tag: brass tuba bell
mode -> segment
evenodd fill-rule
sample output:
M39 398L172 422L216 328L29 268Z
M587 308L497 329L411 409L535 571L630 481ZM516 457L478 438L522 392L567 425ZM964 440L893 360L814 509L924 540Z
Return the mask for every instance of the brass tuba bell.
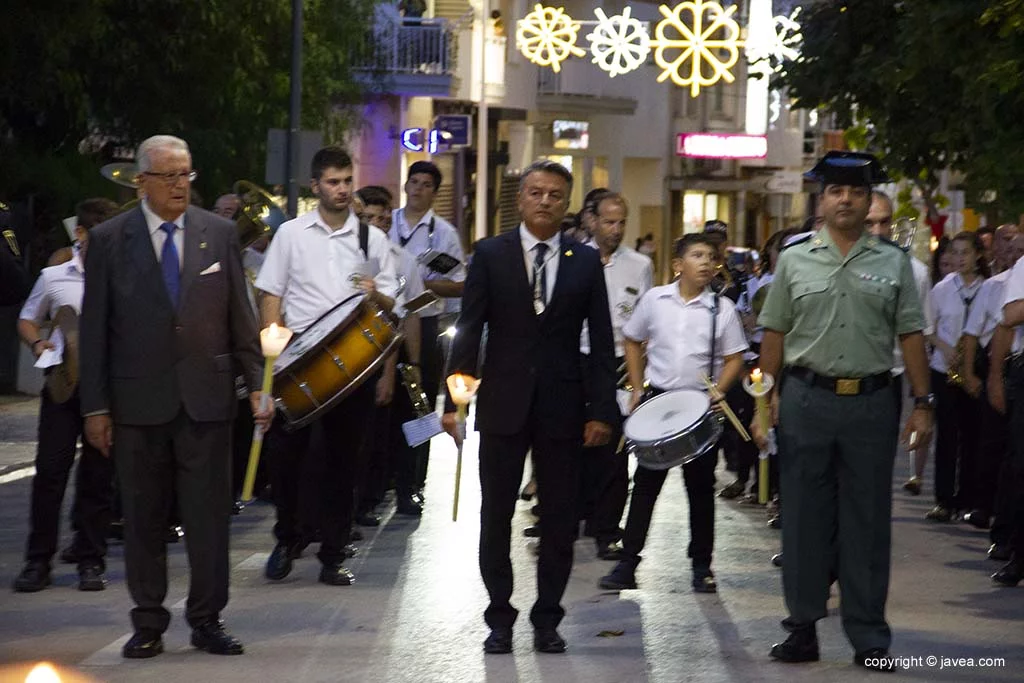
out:
M895 243L905 251L909 251L913 245L914 239L917 229L917 221L911 218L904 217L898 220L893 226L891 230L891 241Z
M267 191L250 181L240 180L234 184L233 191L239 198L241 205L236 222L236 227L240 244L243 249L265 235L272 235L282 223L289 218Z

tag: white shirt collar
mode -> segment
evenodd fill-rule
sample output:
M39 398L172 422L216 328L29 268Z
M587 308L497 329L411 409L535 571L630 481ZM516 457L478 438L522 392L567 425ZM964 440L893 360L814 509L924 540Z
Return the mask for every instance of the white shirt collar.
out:
M167 222L155 214L148 204L147 200L143 199L140 205L147 223L148 230L151 235L155 234L163 223ZM176 225L178 229L184 229L184 220L185 214L183 213L172 222Z
M519 229L520 238L524 251L531 252L535 246L542 242L526 228L525 223L521 223ZM548 253L552 254L560 248L561 242L561 231L556 231L555 235L547 240L542 241L549 247Z
M432 208L427 211L415 225L410 225L406 218L406 208L402 207L399 211L401 220L397 223L400 236L408 238L417 227L421 225L428 225L435 215Z
M714 304L714 295L709 286L705 287L699 296L689 301L684 300L679 290L678 282L673 282L663 291L658 295L658 298L673 298L681 304L685 306L702 305L710 310Z
M317 208L307 214L310 219L305 228L309 228L316 227L330 235L335 234L344 234L350 232L354 233L358 230L359 222L354 211L350 209L346 221L340 229L334 230L328 226Z

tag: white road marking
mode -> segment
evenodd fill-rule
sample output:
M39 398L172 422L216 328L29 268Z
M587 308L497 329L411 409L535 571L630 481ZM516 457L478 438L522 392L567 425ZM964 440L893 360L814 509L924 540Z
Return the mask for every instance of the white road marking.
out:
M2 475L0 475L0 484L10 483L21 479L34 476L36 473L36 469L33 465L28 467L24 467Z

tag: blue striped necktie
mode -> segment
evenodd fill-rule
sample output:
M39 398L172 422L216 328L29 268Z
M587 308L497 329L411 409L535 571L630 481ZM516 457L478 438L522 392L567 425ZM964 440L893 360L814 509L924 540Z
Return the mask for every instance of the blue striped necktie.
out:
M166 237L161 254L161 269L164 282L173 307L177 309L180 296L180 283L179 256L174 240L174 236L177 226L169 221L161 224L160 229L166 233Z

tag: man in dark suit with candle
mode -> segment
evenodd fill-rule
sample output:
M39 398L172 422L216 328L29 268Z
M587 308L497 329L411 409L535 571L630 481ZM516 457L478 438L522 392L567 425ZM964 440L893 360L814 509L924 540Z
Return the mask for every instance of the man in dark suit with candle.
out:
M484 324L488 331L475 423L480 433L481 526L480 569L491 600L484 617L492 632L484 643L484 652L495 654L512 652L512 626L519 612L510 604L513 577L510 556L511 521L527 451L531 449L542 504L541 523L544 530L537 571L538 597L531 611L535 650L548 653L565 652L566 644L556 630L565 612L560 603L571 570L577 522L577 485L583 448L606 444L616 419L614 347L603 269L597 252L559 233L572 190L572 175L558 163L540 160L526 169L521 177L517 203L523 222L517 229L477 243L465 285L463 303L447 372L476 376L479 348ZM588 323L591 345L590 357L581 354L579 342L584 320ZM443 422L454 433L455 416L450 401Z
M241 654L244 647L224 630L219 617L228 600L228 522L231 509L230 446L231 422L236 405L234 381L236 366L242 369L250 387L252 408L258 423L268 425L271 412L260 413L261 359L256 321L249 303L234 224L189 204L191 183L195 176L187 143L172 136L153 136L138 148L139 183L144 195L141 205L98 226L90 232L80 336L82 410L87 440L108 457L113 447L124 509L126 581L136 606L131 613L135 633L122 649L125 658L145 658L160 654L171 613L162 605L167 591L165 533L174 491L188 539L190 590L185 610L193 646L214 654Z

